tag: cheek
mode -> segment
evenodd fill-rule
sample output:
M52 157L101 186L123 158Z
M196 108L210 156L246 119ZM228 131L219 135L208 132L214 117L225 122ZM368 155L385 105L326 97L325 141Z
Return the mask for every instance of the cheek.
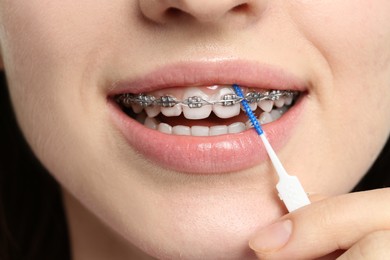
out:
M296 22L298 29L317 52L317 57L324 71L329 71L329 75L325 74L321 75L322 79L317 82L318 96L318 102L325 116L344 118L344 126L352 126L351 133L355 130L364 132L368 129L382 129L388 132L390 122L382 118L389 118L390 88L390 2L386 0L367 1L363 0L353 1L349 0L337 2L331 1L302 1L291 2L291 15ZM332 117L326 119L332 122ZM360 125L366 129L360 129Z
M385 0L366 1L362 0L354 1L348 0L335 3L334 1L297 1L292 4L291 14L296 21L301 32L322 55L330 65L335 78L339 78L339 74L365 72L362 76L370 74L372 70L376 72L389 69L390 43L390 2Z
M318 52L318 56L321 57L324 64L328 65L335 78L338 78L340 74L351 73L357 73L368 68L377 69L383 68L383 64L389 62L390 18L388 14L390 11L390 2L384 0L370 1L358 0L360 1L352 1L348 0L335 3L334 1L295 1L291 3L290 14L296 22L297 28L310 45Z
M3 2L1 7L2 11L1 22L3 26L0 30L1 42L5 67L9 84L11 96L19 123L22 129L33 148L39 149L38 154L47 153L48 143L57 143L65 134L63 128L72 124L74 119L83 112L82 94L87 88L91 88L91 83L96 88L97 82L90 82L93 77L90 67L92 63L97 64L96 60L98 55L97 46L102 37L96 21L91 18L98 19L101 10L91 2L87 0L77 6L77 1L49 1L35 0L27 1L15 0ZM97 53L96 57L90 54Z
M20 128L34 152L44 165L62 181L68 177L66 172L71 171L75 160L75 151L85 152L86 143L81 142L82 137L87 135L82 132L87 130L88 121L92 119L94 115L89 113L87 109L81 101L83 98L81 93L92 86L96 88L97 82L89 80L93 77L86 68L87 61L90 57L89 50L86 46L90 43L93 36L93 30L88 34L82 32L86 27L76 25L81 23L76 16L72 19L69 13L73 10L70 5L70 0L67 8L58 1L26 1L14 0L1 6L6 14L2 13L1 43L11 98ZM95 95L96 91L88 93L92 96ZM96 48L90 44L90 48Z
M107 32L112 32L122 36L121 31L130 29L118 24L125 16L120 15L126 10L122 4L129 1L111 1L101 0L99 5L96 0L75 1L58 1L31 0L26 2L21 0L12 0L3 5L2 27L0 29L1 42L11 97L19 124L28 142L39 159L66 189L84 194L78 197L86 197L102 193L99 187L107 189L108 175L102 175L117 169L116 162L118 155L113 152L119 150L113 136L108 134L112 132L107 123L106 98L105 90L110 69L104 66L116 63L111 52L118 49L112 46L121 41L108 41ZM123 183L123 180L117 181L109 179L114 183ZM130 154L128 162L135 155ZM105 196L110 196L108 190Z
M294 1L290 3L290 14L300 32L314 51L314 55L321 68L311 99L312 108L316 110L313 122L318 122L318 133L323 132L326 140L319 146L328 154L323 160L328 159L326 169L330 169L328 181L318 182L319 191L324 183L339 183L332 188L337 193L342 193L351 189L359 178L363 176L374 161L389 135L390 125L390 96L390 28L390 2L385 0L369 1L348 1Z

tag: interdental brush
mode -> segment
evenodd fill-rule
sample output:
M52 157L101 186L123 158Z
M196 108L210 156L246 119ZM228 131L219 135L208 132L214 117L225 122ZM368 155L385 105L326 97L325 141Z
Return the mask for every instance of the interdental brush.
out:
M279 198L282 200L286 207L289 212L292 212L299 208L310 204L310 201L299 180L296 176L290 176L286 171L269 142L261 126L250 107L247 101L244 97L241 87L234 83L233 87L237 95L242 98L241 104L251 123L258 134L261 138L262 141L271 160L277 174L278 174L279 180L276 186L276 188L279 194Z

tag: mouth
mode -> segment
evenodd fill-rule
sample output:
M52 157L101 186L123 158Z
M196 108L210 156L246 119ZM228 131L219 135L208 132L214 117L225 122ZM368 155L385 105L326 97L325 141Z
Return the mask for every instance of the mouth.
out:
M189 136L214 136L240 133L252 128L252 126L240 106L241 99L235 93L231 85L212 85L214 86L200 87L174 88L161 90L149 93L134 94L130 93L119 94L114 97L115 101L126 115L148 128L166 134ZM274 122L283 116L294 104L299 97L300 91L284 90L258 90L248 87L244 87L245 98L261 124L263 125Z
M148 162L168 170L193 174L219 174L239 171L259 164L267 160L266 152L240 105L241 99L235 95L232 85L237 82L243 89L247 100L276 151L285 145L290 136L305 103L306 89L302 81L277 69L246 62L223 62L221 63L181 64L161 69L136 80L118 83L108 94L108 102L114 124L118 127L131 148Z

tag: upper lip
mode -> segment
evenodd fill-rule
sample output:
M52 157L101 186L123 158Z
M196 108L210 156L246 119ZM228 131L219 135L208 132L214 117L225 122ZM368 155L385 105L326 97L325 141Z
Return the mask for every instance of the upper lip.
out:
M129 78L115 82L111 87L109 91L110 96L126 93L134 93L132 94L144 93L166 88L194 86L229 85L233 83L253 88L305 91L307 87L307 82L281 68L274 66L251 61L237 60L224 60L218 61L179 62L159 68L138 77Z

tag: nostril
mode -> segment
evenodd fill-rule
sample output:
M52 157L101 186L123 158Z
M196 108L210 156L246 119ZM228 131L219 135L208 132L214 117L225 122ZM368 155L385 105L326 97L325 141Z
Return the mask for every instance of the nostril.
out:
M243 4L241 4L234 7L231 11L238 13L241 13L249 11L250 7L249 4L245 3Z
M176 19L182 17L184 15L189 15L189 14L178 8L174 7L172 7L168 8L165 12L165 16L169 19Z
M174 17L180 15L181 12L183 12L179 9L174 7L169 7L171 8L168 8L165 12L167 16Z
M210 21L218 17L218 10L213 12L209 10L205 11L199 8L195 9L196 8L189 9L188 6L186 8L174 7L173 6L166 9L163 15L168 20L176 20L186 18L191 18L199 20L205 22ZM244 14L251 11L251 5L247 3L243 3L235 6L230 9L231 10L225 10L228 12L238 14Z
M237 24L237 21L245 22L250 21L257 20L265 9L267 5L262 3L266 3L267 1L232 0L173 0L166 0L162 1L152 0L144 0L140 2L140 8L145 18L154 22L163 24L166 23L175 23L179 21L179 24L184 21L184 23L191 22L207 23L210 24L222 21L224 22L219 24L226 24L226 22L233 24ZM242 18L247 16L250 20ZM239 19L229 19L237 17Z

